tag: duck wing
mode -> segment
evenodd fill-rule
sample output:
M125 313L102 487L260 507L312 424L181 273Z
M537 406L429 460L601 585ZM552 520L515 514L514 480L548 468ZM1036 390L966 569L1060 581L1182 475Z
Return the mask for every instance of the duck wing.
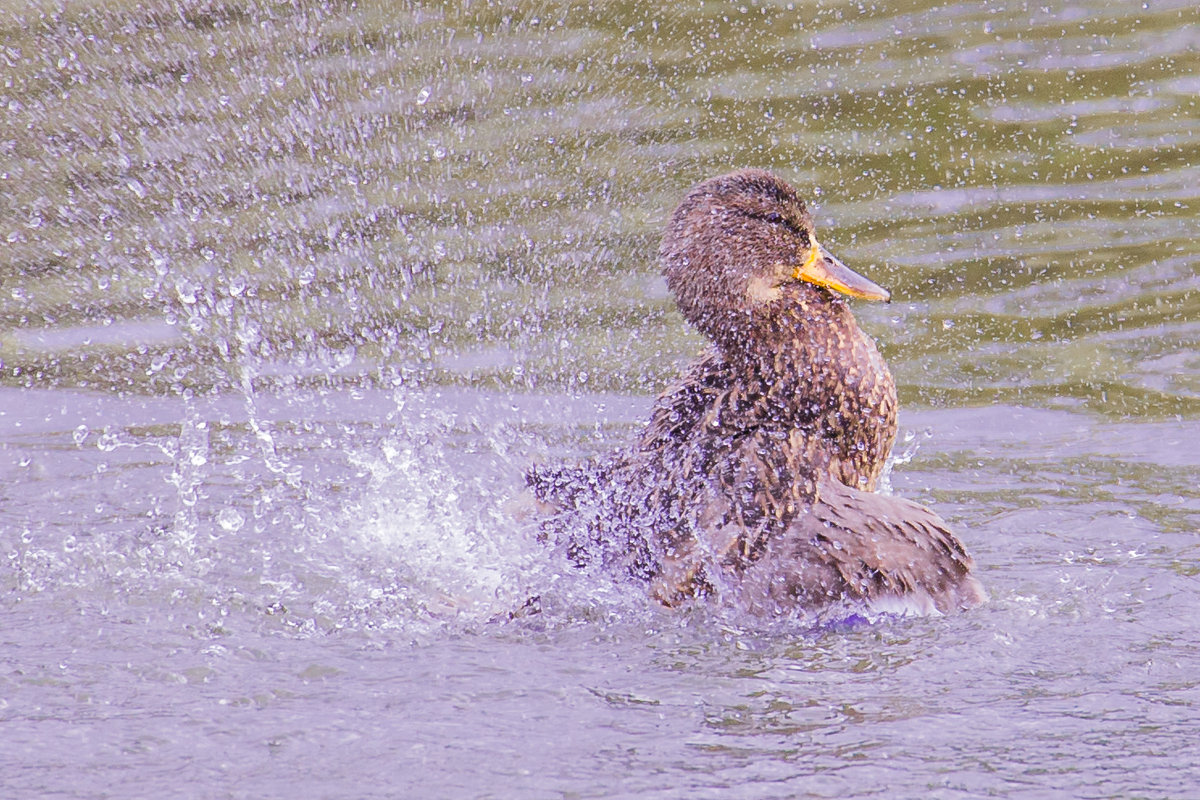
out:
M897 497L861 491L825 478L818 485L818 500L804 513L795 516L785 533L768 543L762 556L744 571L736 587L737 602L760 612L801 607L814 610L838 602L863 603L872 610L903 613L933 613L973 607L986 600L986 592L972 573L973 559L942 518L925 506Z

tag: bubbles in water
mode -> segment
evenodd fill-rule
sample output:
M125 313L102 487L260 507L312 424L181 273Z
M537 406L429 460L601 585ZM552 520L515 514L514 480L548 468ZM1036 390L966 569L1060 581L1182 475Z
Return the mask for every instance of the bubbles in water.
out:
M72 437L76 445L81 446L86 441L90 434L90 429L85 425L80 425L72 432Z

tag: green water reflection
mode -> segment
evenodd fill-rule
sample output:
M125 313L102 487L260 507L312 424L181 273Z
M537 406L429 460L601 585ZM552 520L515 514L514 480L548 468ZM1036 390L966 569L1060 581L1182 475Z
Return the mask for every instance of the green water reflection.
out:
M1007 404L1085 408L1110 416L1200 414L1200 301L1196 228L1200 178L1200 14L1191 1L1114 5L1096 1L1033 7L1022 4L855 3L531 4L255 3L35 3L2 16L0 106L0 380L10 385L75 386L155 393L225 391L242 387L408 382L653 393L701 345L674 311L653 263L659 228L686 187L707 175L749 164L777 169L811 198L827 245L894 292L890 307L860 307L862 322L880 341L908 404Z

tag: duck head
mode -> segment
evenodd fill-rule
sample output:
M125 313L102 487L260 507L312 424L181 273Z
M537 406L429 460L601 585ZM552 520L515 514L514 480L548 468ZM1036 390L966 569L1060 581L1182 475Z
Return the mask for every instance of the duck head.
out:
M744 342L763 340L758 328L771 322L771 308L781 303L834 304L834 292L870 300L889 300L889 292L845 266L818 243L809 211L791 186L764 170L746 169L704 181L690 191L671 216L658 255L668 285L685 317L724 350L739 349Z

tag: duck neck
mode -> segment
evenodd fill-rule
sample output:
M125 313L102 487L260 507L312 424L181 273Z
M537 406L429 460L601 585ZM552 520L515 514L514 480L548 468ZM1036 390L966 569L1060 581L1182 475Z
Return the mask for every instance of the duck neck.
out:
M758 375L764 381L772 383L780 379L792 379L800 373L824 374L836 367L838 357L845 358L847 349L853 349L866 338L858 326L846 303L839 297L821 290L824 297L811 298L808 293L757 312L746 326L729 326L731 334L716 343L718 348L726 359L740 367L746 375Z

